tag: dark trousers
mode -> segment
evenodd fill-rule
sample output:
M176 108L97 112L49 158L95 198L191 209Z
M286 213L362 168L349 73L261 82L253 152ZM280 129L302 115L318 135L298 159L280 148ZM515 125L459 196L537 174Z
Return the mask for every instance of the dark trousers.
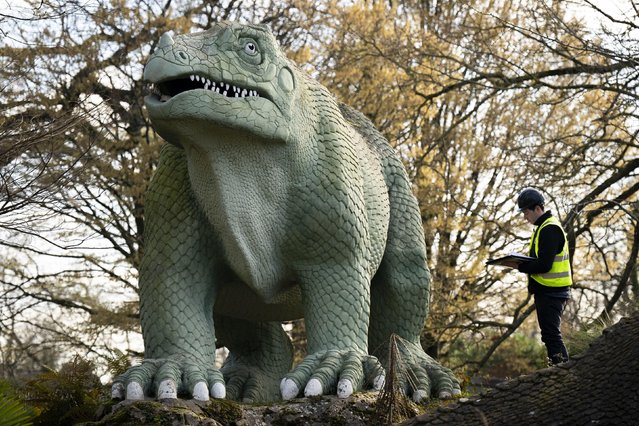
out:
M564 298L550 297L544 294L535 294L534 299L538 322L541 332L541 338L547 349L548 357L553 365L568 360L568 353L563 341L560 329L561 321L561 317L568 300Z

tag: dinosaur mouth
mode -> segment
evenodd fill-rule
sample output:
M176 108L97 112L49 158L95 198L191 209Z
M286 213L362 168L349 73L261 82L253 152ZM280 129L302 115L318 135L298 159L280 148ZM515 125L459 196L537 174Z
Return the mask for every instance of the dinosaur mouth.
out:
M169 100L174 96L187 91L200 89L209 90L226 97L234 98L263 97L257 90L244 88L228 83L213 81L207 78L197 75L192 74L187 78L181 78L163 81L151 85L151 92L158 97L161 102L165 102Z

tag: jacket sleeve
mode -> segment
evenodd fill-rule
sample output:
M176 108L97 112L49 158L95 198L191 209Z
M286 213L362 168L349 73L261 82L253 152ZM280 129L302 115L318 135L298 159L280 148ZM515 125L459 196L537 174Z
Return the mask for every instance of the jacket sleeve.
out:
M538 257L534 261L523 263L519 266L518 270L527 274L538 274L550 271L556 254L560 253L564 244L564 237L560 227L553 225L548 225L541 229L539 236L539 244Z

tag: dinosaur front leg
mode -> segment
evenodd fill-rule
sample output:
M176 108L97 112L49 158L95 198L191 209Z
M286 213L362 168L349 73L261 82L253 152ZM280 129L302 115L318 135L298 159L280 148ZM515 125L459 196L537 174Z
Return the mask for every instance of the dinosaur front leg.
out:
M177 148L167 145L162 150L157 171L147 193L146 211L145 251L140 270L140 311L145 348L145 359L141 365L132 367L124 374L115 379L111 394L116 398L138 399L155 395L159 398L176 398L178 393L191 394L195 399L208 400L210 393L215 397L224 397L225 390L221 373L215 367L215 335L212 315L220 266L215 263L216 255L213 235L208 224L203 218L191 193L183 154Z
M126 380L127 399L137 399L146 395L157 395L157 399L170 398L177 398L178 392L190 395L199 400L208 400L210 394L217 398L224 398L224 384L221 373L215 368L215 332L212 314L214 297L214 288L211 277L210 261L193 254L184 253L179 259L173 259L173 266L182 265L178 270L167 270L156 263L152 265L145 265L141 273L141 315L142 329L145 342L145 360L139 368L133 368Z
M284 399L296 398L303 388L305 396L312 396L336 392L339 397L348 397L355 391L365 387L381 386L383 382L383 370L376 358L367 354L367 332L369 319L370 301L369 287L365 270L345 260L341 263L335 263L299 272L302 289L308 345L308 354L302 362L282 380L280 389Z
M399 158L393 156L389 158L385 169L390 209L387 238L381 263L373 278L371 285L371 316L369 332L369 351L378 356L386 364L390 358L389 349L391 336L395 335L399 354L401 368L405 370L400 379L403 383L405 392L418 402L433 396L444 398L461 394L459 382L450 369L443 366L425 353L420 344L420 335L428 314L431 277L428 269L422 221L417 200L412 194L410 183Z

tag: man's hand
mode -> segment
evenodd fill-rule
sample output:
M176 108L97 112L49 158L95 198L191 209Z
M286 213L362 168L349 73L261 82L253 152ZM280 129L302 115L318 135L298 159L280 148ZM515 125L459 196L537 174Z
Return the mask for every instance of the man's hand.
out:
M505 260L499 263L501 264L499 265L515 269L518 269L520 262L513 260Z

